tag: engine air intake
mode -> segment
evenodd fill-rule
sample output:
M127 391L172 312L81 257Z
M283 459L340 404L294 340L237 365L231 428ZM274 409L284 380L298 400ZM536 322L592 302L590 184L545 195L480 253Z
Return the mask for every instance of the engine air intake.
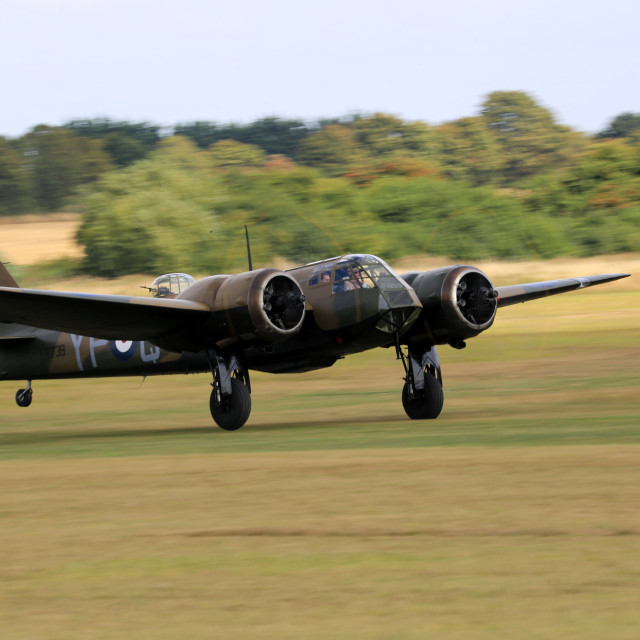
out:
M464 340L476 336L491 326L495 318L498 294L485 274L478 269L470 266L455 266L410 275L410 282L423 306L422 317L424 321L413 332L416 339L430 344L443 344L448 343L459 348L464 346Z
M492 323L495 315L498 295L490 282L482 272L469 268L464 272L457 275L449 285L449 290L444 292L445 299L447 295L451 298L452 306L460 317L472 328L482 331Z
M262 309L273 326L283 331L290 331L296 329L304 317L304 307L305 298L298 284L288 276L276 275L269 280L264 287L262 295Z

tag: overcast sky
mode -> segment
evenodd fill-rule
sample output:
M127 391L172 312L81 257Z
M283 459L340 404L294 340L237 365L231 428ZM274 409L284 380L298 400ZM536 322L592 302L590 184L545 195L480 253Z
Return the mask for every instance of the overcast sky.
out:
M319 2L289 0L0 0L0 135L19 136L40 122L55 125L74 118L106 117L171 125L185 121L249 122L267 115L312 119L381 111L407 119L436 123L476 114L485 96L493 90L524 90L554 113L559 122L590 133L601 130L615 116L625 111L640 112L640 2L636 0L421 0L323 0Z

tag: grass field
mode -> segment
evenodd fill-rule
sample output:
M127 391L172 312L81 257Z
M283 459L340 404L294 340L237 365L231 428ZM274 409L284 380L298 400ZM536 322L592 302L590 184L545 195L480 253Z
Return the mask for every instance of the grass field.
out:
M25 411L13 405L14 383L0 386L3 417L1 445L0 622L3 638L517 638L636 638L640 627L640 435L638 294L592 291L504 310L493 331L471 342L466 352L443 351L447 404L439 421L420 423L404 419L399 400L400 366L386 350L355 357L326 371L299 376L254 376L254 411L249 425L233 434L213 428L207 409L207 376L111 380L37 383L34 405Z
M622 283L501 310L495 326L460 352L444 347L445 410L436 422L413 422L405 418L400 403L401 365L384 349L345 360L328 370L296 376L253 375L254 412L245 428L232 434L215 428L208 413L208 376L37 382L33 406L19 410L13 399L17 383L0 384L2 423L0 430L0 629L3 639L335 638L376 639L415 638L466 639L524 638L637 639L640 627L640 291L636 276ZM515 269L545 279L548 266L502 265L504 279ZM565 267L583 275L601 270L578 263Z

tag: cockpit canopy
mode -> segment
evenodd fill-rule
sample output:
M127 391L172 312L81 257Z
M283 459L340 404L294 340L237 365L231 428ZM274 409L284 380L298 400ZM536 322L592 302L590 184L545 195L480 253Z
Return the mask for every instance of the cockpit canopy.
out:
M310 286L328 283L332 283L332 292L336 293L363 288L378 288L382 290L399 289L406 289L405 285L383 261L375 256L363 254L346 255L334 261L320 263L314 269L309 279Z
M157 298L174 298L195 283L195 279L190 275L182 273L171 273L162 275L155 279L149 289L152 295Z

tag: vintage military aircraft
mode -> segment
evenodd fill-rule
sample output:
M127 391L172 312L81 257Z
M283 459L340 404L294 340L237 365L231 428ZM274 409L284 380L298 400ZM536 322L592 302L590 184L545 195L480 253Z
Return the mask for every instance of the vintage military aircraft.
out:
M460 350L470 338L490 328L500 307L616 280L630 274L612 274L494 287L485 274L475 267L457 265L429 271L397 274L382 260L372 255L353 254L328 259L284 271L266 268L233 275L213 275L197 281L185 274L173 273L158 277L150 288L151 298L21 289L2 263L0 267L0 380L28 380L27 386L15 393L18 406L30 406L33 396L32 381L39 379L202 372L211 371L213 377L210 408L213 419L223 430L238 430L247 420L251 410L250 370L278 373L302 372L330 366L344 356L377 347L393 347L404 367L403 406L410 419L436 419L443 406L442 376L436 345L448 344Z

